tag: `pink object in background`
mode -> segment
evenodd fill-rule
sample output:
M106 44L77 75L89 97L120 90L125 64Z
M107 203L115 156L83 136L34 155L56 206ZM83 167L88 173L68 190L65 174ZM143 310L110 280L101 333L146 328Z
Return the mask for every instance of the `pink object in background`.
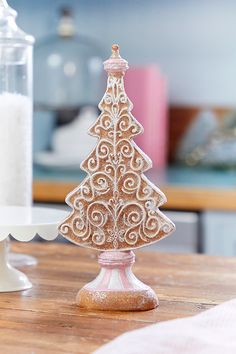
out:
M140 147L151 159L155 168L162 168L166 166L167 160L167 131L168 127L167 110L167 88L166 81L156 65L150 65L145 67L132 67L127 71L125 79L125 85L127 94L134 106L132 113L137 120L141 123L144 128L144 133L138 136L135 140Z

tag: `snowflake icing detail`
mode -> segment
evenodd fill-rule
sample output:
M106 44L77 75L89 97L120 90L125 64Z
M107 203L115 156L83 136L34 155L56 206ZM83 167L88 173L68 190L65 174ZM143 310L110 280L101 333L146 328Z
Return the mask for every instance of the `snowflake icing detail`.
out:
M107 242L111 242L113 245L113 247L117 249L119 245L119 242L124 242L124 237L125 231L123 230L118 230L118 229L116 226L113 230L109 230L108 233L109 233L109 237L107 238Z

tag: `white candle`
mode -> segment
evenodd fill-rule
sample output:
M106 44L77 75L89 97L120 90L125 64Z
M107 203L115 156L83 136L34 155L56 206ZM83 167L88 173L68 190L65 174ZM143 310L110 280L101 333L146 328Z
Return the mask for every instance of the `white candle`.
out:
M26 96L6 92L0 95L0 205L30 205L32 197L32 107L31 100Z

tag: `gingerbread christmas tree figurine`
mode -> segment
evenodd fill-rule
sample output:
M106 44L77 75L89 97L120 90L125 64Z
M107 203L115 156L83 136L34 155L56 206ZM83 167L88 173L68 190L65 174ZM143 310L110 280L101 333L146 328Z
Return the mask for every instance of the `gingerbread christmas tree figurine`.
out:
M78 187L67 196L66 202L72 209L70 216L62 223L59 229L62 235L78 245L102 251L98 258L102 269L97 278L79 291L77 298L78 305L83 307L107 310L145 310L153 308L158 305L157 297L152 289L139 281L131 271L131 266L134 262L134 253L130 250L154 243L174 231L174 224L158 209L166 200L163 193L142 174L152 166L151 161L134 142L133 138L142 132L143 128L131 114L132 104L125 93L124 84L124 75L129 63L120 57L118 45L113 45L111 58L104 62L104 68L108 74L108 79L106 92L99 105L101 113L97 120L89 130L89 134L99 139L97 145L88 157L81 163L81 168L87 172L87 176Z

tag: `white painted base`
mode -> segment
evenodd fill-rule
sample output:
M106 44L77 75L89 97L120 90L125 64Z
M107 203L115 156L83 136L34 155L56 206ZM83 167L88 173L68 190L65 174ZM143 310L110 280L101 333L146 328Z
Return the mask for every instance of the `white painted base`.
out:
M12 267L8 262L8 248L7 241L3 241L1 242L0 243L0 292L7 292L18 291L28 289L32 287L31 283L25 274Z

